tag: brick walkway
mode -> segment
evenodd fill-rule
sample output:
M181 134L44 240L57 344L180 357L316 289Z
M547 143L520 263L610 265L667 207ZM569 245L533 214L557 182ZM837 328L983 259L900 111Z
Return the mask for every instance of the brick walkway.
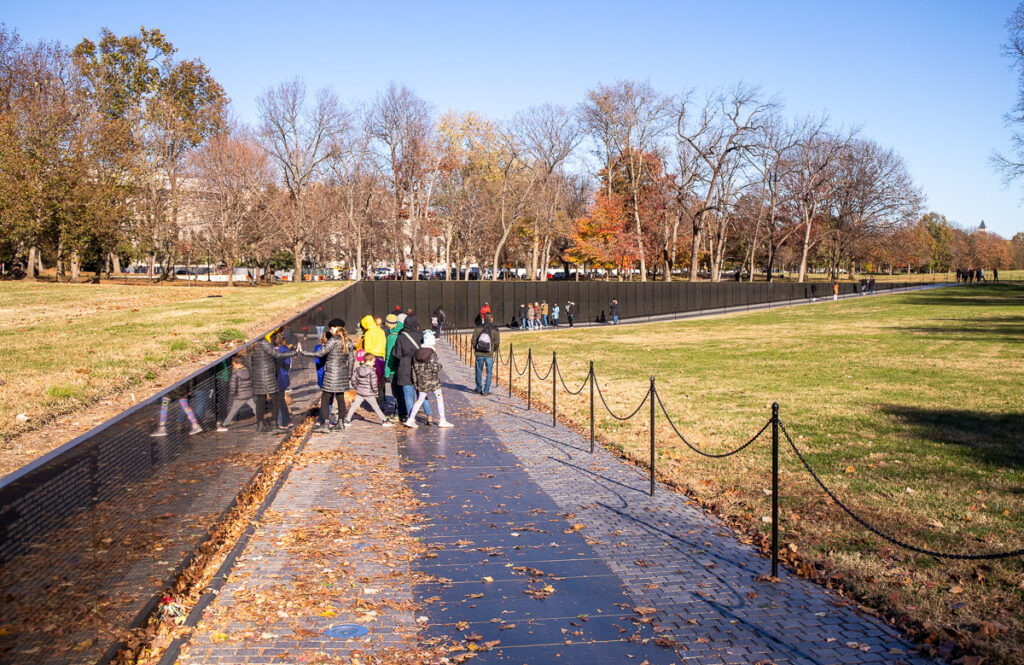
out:
M562 426L552 427L549 414L528 412L520 399L472 394L472 372L442 343L446 406L455 429L382 430L361 420L345 433L314 435L180 661L184 663L316 662L313 653L346 658L356 653L386 655L395 647L438 639L454 645L453 662L474 652L472 663L792 663L796 664L929 663L883 622L859 612L841 597L784 571L777 585L756 580L768 570L767 560L680 495L660 486L654 498L647 496L647 475L601 449L590 455L586 439ZM360 638L331 637L323 631L339 624L362 624L370 633ZM393 497L412 494L423 503L416 510L426 521L417 524ZM416 535L423 550L414 557L408 534Z
M430 496L447 498L448 511L440 509L427 543L448 542L438 557L458 581L475 580L488 573L496 579L505 562L527 557L507 550L517 544L537 547L536 559L551 551L561 551L559 573L584 579L567 590L571 596L595 592L633 607L653 608L654 631L677 644L676 663L927 663L892 628L852 607L839 596L783 570L780 584L756 581L768 570L768 561L713 518L687 503L686 497L659 485L654 497L648 496L649 479L640 469L624 463L600 448L591 456L587 440L563 426L552 427L549 414L525 411L524 401L496 390L486 398L449 386L447 392L455 407L456 430L430 436L445 457L432 459L439 487ZM503 658L514 662L553 662L551 650L560 651L565 662L628 662L610 656L605 646L595 648L578 643L586 634L561 648L511 640L499 623L482 622L472 627L486 639L502 639ZM441 353L449 383L473 387L472 371L442 345ZM569 522L584 525L585 542L549 547ZM492 557L469 546L450 546L463 538L481 540L473 545L499 548L510 557ZM509 537L525 520L550 533L524 533ZM444 622L458 615L456 611L427 611L433 620ZM425 439L422 428L409 438L407 454L412 458L417 439ZM459 595L488 588L471 581L460 588ZM508 622L503 605L494 607L494 615ZM568 521L547 522L558 515L572 515ZM518 617L522 602L509 609Z

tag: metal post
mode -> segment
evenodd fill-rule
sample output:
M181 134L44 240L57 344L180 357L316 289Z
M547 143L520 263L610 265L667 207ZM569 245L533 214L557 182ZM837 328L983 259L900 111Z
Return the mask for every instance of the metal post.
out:
M591 359L589 368L590 394L590 453L594 453L595 439L594 401L595 381L593 363Z
M557 419L557 369L556 365L557 361L555 351L552 351L552 358L551 372L552 376L552 427L556 427Z
M527 410L531 410L532 402L532 348L528 350L527 368L528 382L528 401Z
M778 577L778 524L779 520L778 509L778 461L779 441L778 437L779 409L778 403L774 402L772 406L772 507L771 524L772 528L771 543L771 577Z
M650 387L648 397L650 401L650 488L649 492L650 496L654 496L655 488L655 392L655 378L652 374L650 378Z
M514 349L510 343L509 368L508 391L508 397L511 398L512 394L512 389L513 375L512 377L514 358Z

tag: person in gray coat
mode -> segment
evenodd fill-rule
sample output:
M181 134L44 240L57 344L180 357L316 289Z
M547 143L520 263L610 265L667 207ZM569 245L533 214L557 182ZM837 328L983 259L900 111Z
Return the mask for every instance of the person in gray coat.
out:
M264 431L268 428L264 421L266 410L266 396L270 396L272 404L271 412L275 415L273 429L278 430L288 429L277 425L276 414L280 413L280 404L281 396L278 389L276 360L294 357L298 352L293 350L284 352L277 350L270 341L279 330L274 330L251 347L251 357L250 370L253 392L255 396L257 431Z
M325 429L339 426L346 427L341 415L346 413L345 391L349 389L351 374L352 358L351 360L352 346L346 331L344 320L332 319L328 325L332 338L318 351L304 351L299 344L299 352L306 357L325 358L321 400L321 412L326 414L333 401L337 406L335 413L339 414L336 424L330 426L325 422Z

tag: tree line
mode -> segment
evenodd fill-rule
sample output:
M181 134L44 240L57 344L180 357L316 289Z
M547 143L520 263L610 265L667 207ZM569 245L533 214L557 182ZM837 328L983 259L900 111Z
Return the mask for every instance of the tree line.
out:
M515 275L544 280L550 272L635 279L770 279L789 269L802 281L815 269L836 278L865 270L946 271L950 269L1024 267L1024 233L1008 241L996 235L958 227L936 212L923 213L924 198L898 153L851 128L837 127L826 117L790 118L779 100L752 86L737 85L708 93L664 94L645 81L625 80L594 86L575 109L552 104L533 105L502 121L471 112L439 112L402 83L392 83L368 101L345 103L330 88L310 92L299 78L268 87L257 100L257 122L251 127L232 118L226 93L200 59L183 60L159 29L118 36L104 29L96 41L84 39L72 49L55 42L25 43L16 32L0 25L0 255L33 279L45 262L76 282L83 266L117 275L125 261L148 264L148 274L170 275L174 265L210 262L232 269L239 265L269 268L286 257L300 278L304 266L340 261L360 275L385 263L417 279L425 266L442 266L455 277L467 277L470 264L489 269L493 279Z

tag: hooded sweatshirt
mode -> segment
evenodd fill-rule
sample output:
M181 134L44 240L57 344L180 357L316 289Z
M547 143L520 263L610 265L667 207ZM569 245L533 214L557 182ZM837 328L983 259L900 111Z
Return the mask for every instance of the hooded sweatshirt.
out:
M377 324L372 316L367 315L360 321L360 325L364 332L363 337L358 348L362 349L378 358L384 358L387 351L387 341L385 333Z
M385 373L384 375L386 379L390 380L397 370L399 362L393 353L393 350L399 334L404 329L404 325L400 320L392 329L388 331L386 339L386 349L385 354L386 360Z

